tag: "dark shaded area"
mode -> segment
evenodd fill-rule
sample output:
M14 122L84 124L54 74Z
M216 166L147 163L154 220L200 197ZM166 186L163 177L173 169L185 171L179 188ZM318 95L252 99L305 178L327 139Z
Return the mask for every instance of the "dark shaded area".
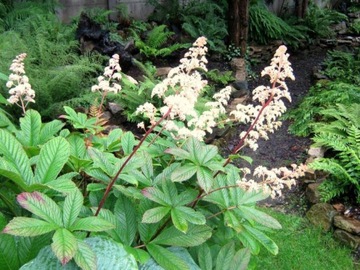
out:
M110 36L110 31L102 29L101 25L90 18L83 12L81 14L76 32L76 39L79 40L81 53L87 53L92 51L96 51L104 55L111 57L115 54L119 54L121 61L121 65L122 71L127 72L131 67L133 63L132 47L130 43L124 46L124 45L120 43L115 41L111 41Z

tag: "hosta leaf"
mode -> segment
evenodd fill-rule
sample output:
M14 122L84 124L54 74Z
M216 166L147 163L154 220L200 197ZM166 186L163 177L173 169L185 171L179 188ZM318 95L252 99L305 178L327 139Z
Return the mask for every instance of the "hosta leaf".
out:
M18 269L20 265L18 257L13 255L17 254L17 249L15 239L12 235L9 235L2 233L0 235L0 265L1 269L6 270ZM6 224L7 223L5 218L0 212L0 231L2 231Z
M129 155L132 152L135 145L135 138L132 132L127 132L126 133L125 132L121 138L121 145L125 155Z
M62 122L58 120L53 120L53 121L46 123L42 125L41 130L39 135L38 144L42 145L43 144L47 142L50 139L58 132L60 131L65 124Z
M235 247L234 242L229 242L229 243L223 246L220 250L217 256L216 261L216 265L215 270L233 270L231 269L230 268L230 264L232 259L235 254Z
M25 146L37 146L38 144L39 136L42 124L41 120L41 116L37 111L33 110L27 110L25 116L21 118L20 119L20 126L21 130L17 133L17 137L20 142Z
M185 270L190 269L186 262L168 250L160 246L153 244L150 243L146 245L147 250L157 263L165 269L180 270Z
M52 224L48 222L33 218L23 217L14 217L8 224L5 228L4 227L3 233L15 235L20 236L35 236L44 234L54 230L58 228L57 224Z
M32 193L24 192L17 196L17 200L22 207L41 218L51 223L59 226L63 226L62 218L62 214L60 209L58 205L50 198L44 194L36 191Z
M58 175L67 161L70 155L70 151L68 142L62 137L58 137L52 139L45 144L41 149L39 157L35 171L35 177L34 179L35 183L46 183L55 180Z
M186 214L185 214L177 209L178 208L173 208L171 211L171 218L174 225L178 230L184 233L186 233L188 229L188 223L186 219Z
M80 191L76 188L75 188L73 192L66 196L63 207L63 220L65 228L69 227L73 224L80 213L81 209L83 205L83 197Z
M161 207L156 207L148 210L143 214L142 221L140 222L147 223L156 223L162 220L169 212L171 208L169 207L163 206L159 206Z
M72 259L76 252L78 248L78 244L77 240L73 234L65 228L61 228L57 230L56 231L52 238L53 242L51 245L51 247L54 253L59 260L64 265L70 261Z
M214 180L212 172L207 168L203 167L199 167L196 174L198 183L201 188L206 192L209 192L211 189L213 185Z
M33 179L33 173L31 169L29 160L25 151L22 146L14 136L4 129L0 129L0 152L4 157L13 167L12 171L21 176L24 183L28 185L32 183Z
M159 234L152 242L153 244L169 245L187 247L200 245L201 244L211 237L212 231L211 233L211 228L205 225L190 225L186 234L185 234L172 226L166 229Z
M198 225L204 225L206 222L205 216L200 212L196 211L193 209L189 207L181 206L179 206L175 208L178 212L182 213L186 220L190 222L191 223Z
M263 212L256 209L252 207L249 207L242 205L237 207L239 208L235 211L238 213L244 218L248 220L252 220L262 225L275 229L281 229L282 227L280 223L277 220Z
M109 160L105 154L106 153L102 152L95 148L91 147L88 150L89 155L94 162L94 166L99 168L108 175L111 176L114 174L114 166Z
M271 254L276 255L278 254L278 247L275 242L262 232L248 225L244 225L244 226L249 233L266 248Z
M198 250L198 259L199 265L202 270L212 270L213 268L212 259L212 255L210 249L206 243L205 243L201 245Z
M96 256L95 252L91 249L89 245L84 242L80 240L77 240L78 249L74 256L74 259L77 265L83 270L95 270L97 269Z
M250 261L251 255L251 253L249 249L248 248L244 248L242 249L237 251L231 262L230 267L231 270L244 270L248 269L248 265Z
M124 196L119 195L114 208L114 213L121 229L119 232L122 242L127 245L131 245L136 235L137 229L137 218L136 214L137 212L135 206L130 199Z
M97 232L104 231L115 228L115 225L101 218L97 217L84 217L86 218L81 218L76 220L69 228L72 232L77 230L82 231L88 231Z
M167 198L163 192L158 189L154 187L149 187L142 190L142 194L147 198L151 200L164 206L172 205L171 204L171 199Z
M176 182L180 182L188 180L197 172L197 166L191 163L186 163L186 164L182 166L175 169L171 175L171 181Z

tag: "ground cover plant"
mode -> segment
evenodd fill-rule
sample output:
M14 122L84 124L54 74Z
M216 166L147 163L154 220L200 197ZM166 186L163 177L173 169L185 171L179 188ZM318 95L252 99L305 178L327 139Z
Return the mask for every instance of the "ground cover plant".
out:
M274 255L278 253L278 247L267 234L268 229L280 229L281 225L272 217L255 208L257 202L269 196L281 195L281 188L294 184L294 178L303 175L304 167L294 165L292 169L259 167L253 172L263 180L259 182L243 178L249 171L244 168L237 168L230 162L246 144L256 150L258 137L266 138L268 132L274 132L281 123L275 120L286 110L281 98L290 98L285 81L286 77L293 77L285 45L278 49L269 67L265 68L262 75L270 77L271 87L260 86L254 90L254 99L260 101L258 106L240 105L231 114L235 120L249 123L249 128L242 133L232 156L222 158L216 146L203 144L204 136L214 128L216 120L224 113L231 89L225 88L214 95L214 101L207 103L208 110L201 113L196 111L194 105L206 82L197 70L206 68L206 40L203 36L197 40L178 66L172 69L167 78L155 86L152 93L163 100L163 107L157 108L148 102L139 107L136 113L142 113L149 118L149 125L141 124L145 131L144 136L137 140L131 132L115 129L106 135L102 133L103 126L98 125L98 117L89 118L85 114L76 112L71 107L65 107L67 126L58 119L43 124L40 113L27 107L35 101L35 93L25 73L24 54L18 56L13 62L7 85L10 95L9 102L20 106L24 114L18 127L3 115L4 124L1 130L0 149L1 154L0 173L6 189L1 191L2 225L9 221L0 234L7 246L3 251L4 261L13 268L36 269L45 262L50 265L63 265L71 269L103 269L110 264L126 269L134 269L159 265L166 269L188 269L192 267L205 269L240 266L245 270L250 260L250 254L258 254L261 246ZM127 75L121 73L118 55L114 56L91 90L100 92L103 101L108 93L118 93L121 89L120 80ZM37 252L30 251L32 245L45 248ZM14 241L18 237L29 240ZM116 253L122 257L110 257Z

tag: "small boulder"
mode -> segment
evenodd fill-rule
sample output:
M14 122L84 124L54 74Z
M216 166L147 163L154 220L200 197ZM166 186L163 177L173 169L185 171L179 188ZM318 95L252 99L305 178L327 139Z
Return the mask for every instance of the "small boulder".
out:
M332 227L333 219L336 214L336 212L332 205L325 203L318 203L314 205L310 208L310 209L306 214L306 216L311 223L322 228L325 231L329 231Z
M320 183L312 183L308 185L306 189L306 196L309 202L313 204L315 204L320 203L321 199L321 196L319 190Z
M360 246L360 237L352 234L340 229L336 229L334 233L334 237L352 248L356 249L357 248Z
M334 217L334 226L335 226L350 233L360 235L360 221L355 219L339 215Z

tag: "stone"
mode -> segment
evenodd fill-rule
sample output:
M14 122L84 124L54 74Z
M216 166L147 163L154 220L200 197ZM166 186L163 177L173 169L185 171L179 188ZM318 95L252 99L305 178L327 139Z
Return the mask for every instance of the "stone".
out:
M231 97L234 98L240 98L244 96L248 96L250 93L248 89L248 85L247 81L236 81L231 84L232 90Z
M333 219L336 214L336 211L330 204L326 203L318 203L314 205L310 208L310 209L306 214L306 216L311 223L321 228L326 232L331 230L333 222Z
M118 113L118 112L122 112L123 110L123 108L118 104L114 102L109 102L108 105L108 110L114 115Z
M232 68L235 73L235 77L236 81L246 81L247 76L246 67L246 63L245 58L233 58L230 63L230 64Z
M336 229L334 233L334 237L352 248L356 249L357 248L360 246L360 237L352 234L340 229Z
M308 151L308 155L311 157L316 158L320 158L324 157L325 150L323 148L319 147L310 147L310 149Z
M157 77L166 77L172 68L170 67L160 67L158 68L157 69L155 75Z
M356 219L351 218L339 215L334 217L334 226L335 226L350 233L360 235L360 221Z
M315 204L320 203L321 199L321 196L318 188L320 185L320 183L312 183L308 185L306 189L306 196L309 202L313 204Z

